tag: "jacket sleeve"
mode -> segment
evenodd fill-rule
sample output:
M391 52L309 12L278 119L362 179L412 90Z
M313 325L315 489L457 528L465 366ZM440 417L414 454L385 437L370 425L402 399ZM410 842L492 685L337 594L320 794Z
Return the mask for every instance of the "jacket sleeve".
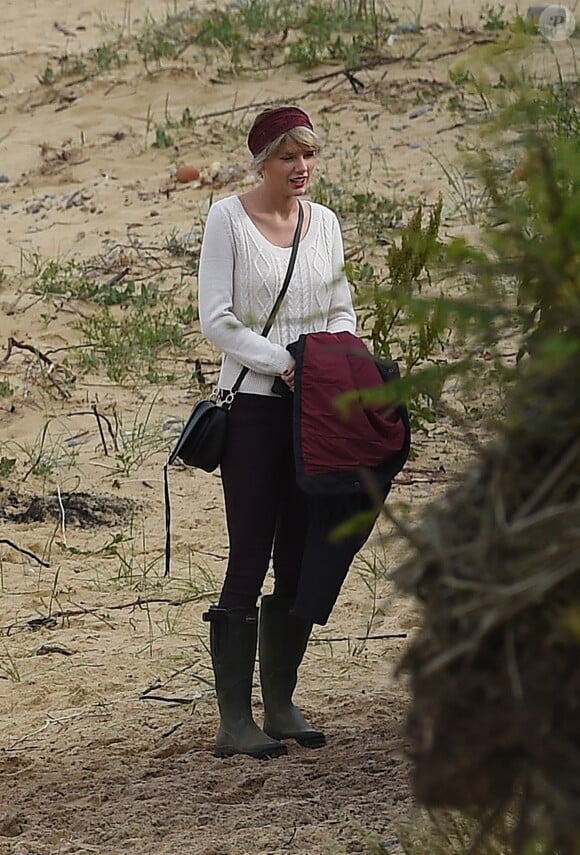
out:
M245 326L235 314L233 308L234 274L234 245L232 231L223 212L215 204L209 211L202 241L198 277L198 305L201 331L204 337L214 344L223 352L231 356L241 364L258 373L272 375L279 375L292 365L293 360L285 348L272 342Z
M357 320L349 286L344 270L344 253L343 242L339 222L333 212L331 233L332 243L332 262L333 278L331 299L328 318L327 331L332 333L345 332L356 333Z

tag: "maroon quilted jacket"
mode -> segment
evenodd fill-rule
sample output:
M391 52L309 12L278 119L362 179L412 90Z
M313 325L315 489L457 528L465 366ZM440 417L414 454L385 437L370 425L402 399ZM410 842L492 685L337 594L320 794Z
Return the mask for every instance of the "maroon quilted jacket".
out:
M382 403L363 407L360 400L355 398L343 411L337 404L337 398L347 392L382 387L392 375L393 365L384 365L374 359L361 339L349 332L331 333L319 332L300 336L299 341L289 348L296 361L295 409L294 417L295 454L298 484L307 492L356 492L360 487L360 468L376 470L381 481L391 480L402 467L408 455L410 436L409 424L405 408Z

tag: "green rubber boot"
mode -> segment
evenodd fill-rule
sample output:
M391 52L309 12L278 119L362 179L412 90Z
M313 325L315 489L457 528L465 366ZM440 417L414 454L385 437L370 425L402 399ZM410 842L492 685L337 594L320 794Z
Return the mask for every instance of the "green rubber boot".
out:
M252 682L255 664L257 641L257 609L223 609L211 607L202 617L210 624L210 645L220 717L220 724L216 738L214 756L227 757L239 754L245 754L261 759L267 759L288 753L283 743L265 734L254 721L251 709Z
M302 746L316 748L323 746L327 741L323 732L314 730L303 714L291 701L297 682L297 672L304 655L313 625L289 613L294 601L272 595L262 597L260 608L259 651L261 684L265 710L264 731L275 740L294 739Z

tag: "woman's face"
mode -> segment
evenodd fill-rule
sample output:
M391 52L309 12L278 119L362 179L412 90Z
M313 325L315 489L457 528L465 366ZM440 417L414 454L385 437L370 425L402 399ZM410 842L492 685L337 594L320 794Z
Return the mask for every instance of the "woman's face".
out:
M270 190L283 196L301 196L306 192L316 164L317 154L316 149L307 149L293 141L286 141L274 154L265 161L262 168L263 180Z

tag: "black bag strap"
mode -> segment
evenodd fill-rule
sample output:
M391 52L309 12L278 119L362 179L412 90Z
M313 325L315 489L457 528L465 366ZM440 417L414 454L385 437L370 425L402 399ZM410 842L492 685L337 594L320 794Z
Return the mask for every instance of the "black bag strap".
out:
M296 229L293 238L292 249L284 280L280 291L272 308L260 336L267 337L272 327L277 314L288 289L294 270L301 234L304 218L304 213L302 203L298 200L298 217ZM244 367L238 376L230 391L230 395L235 395L239 389L249 370L247 367Z
M168 577L170 574L171 548L171 509L168 470L168 463L166 462L163 467L164 498L165 518L165 565L164 576Z
M266 338L272 327L291 280L295 265L304 218L303 205L298 200L298 217L296 229L294 234L291 253L283 284L261 333ZM165 516L165 577L170 576L171 538L171 511L168 472L168 462L163 467ZM245 366L240 372L229 394L231 396L236 394L249 370Z

